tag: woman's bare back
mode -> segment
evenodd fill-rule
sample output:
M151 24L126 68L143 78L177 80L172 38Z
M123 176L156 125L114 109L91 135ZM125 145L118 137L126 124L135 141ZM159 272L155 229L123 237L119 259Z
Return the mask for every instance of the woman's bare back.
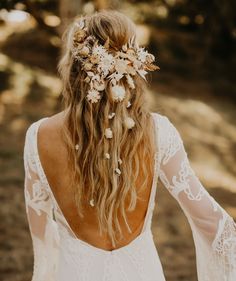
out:
M73 197L73 191L68 187L70 186L71 174L67 166L68 160L66 147L62 140L61 133L64 116L64 112L61 112L48 118L41 124L38 133L38 146L39 156L50 186L58 203L59 206L70 226L78 238L96 247L108 250L113 250L111 242L105 234L100 237L95 208L85 203L84 216L83 220L77 213L76 206ZM153 170L148 173L148 183L146 188L138 194L143 200L138 200L135 210L127 214L127 217L132 233L129 233L121 216L119 217L124 237L122 240L117 243L117 249L128 244L139 235L143 227L145 215L147 210L153 178L154 164L152 164ZM136 185L138 189L142 177L147 176L140 173ZM144 161L151 161L147 159Z

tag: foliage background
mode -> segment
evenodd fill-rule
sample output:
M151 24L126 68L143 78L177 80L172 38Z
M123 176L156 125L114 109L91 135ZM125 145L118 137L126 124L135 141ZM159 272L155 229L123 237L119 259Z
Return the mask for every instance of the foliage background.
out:
M60 37L66 24L78 13L91 13L98 9L109 8L121 10L136 22L140 43L148 46L149 50L156 55L161 70L150 77L150 88L148 94L152 110L167 115L179 130L182 136L193 167L202 182L212 196L236 219L236 130L235 126L236 110L235 68L236 64L236 2L232 0L225 1L213 0L208 1L198 0L163 0L135 1L102 0L98 1L66 0L28 0L22 1L1 0L0 7L0 179L0 279L4 281L27 281L31 279L33 265L31 240L26 219L23 192L24 179L23 162L23 147L26 128L33 122L43 117L51 115L61 110L61 83L57 75L57 63L60 52ZM167 280L172 281L196 281L195 252L190 228L181 209L160 183L157 192L157 201L152 226L156 244Z

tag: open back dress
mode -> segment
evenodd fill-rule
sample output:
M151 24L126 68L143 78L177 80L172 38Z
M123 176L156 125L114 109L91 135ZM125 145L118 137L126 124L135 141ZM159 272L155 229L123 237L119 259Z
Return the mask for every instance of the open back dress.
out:
M48 117L43 118L31 124L27 130L25 139L24 154L25 181L24 188L26 211L33 245L34 257L34 264L32 281L166 281L158 253L153 238L151 227L153 211L155 206L157 183L159 179L177 201L182 209L191 227L195 249L198 281L236 281L236 224L232 217L223 209L207 191L201 183L191 167L180 135L176 128L167 117L158 113L151 113L155 123L155 130L157 149L155 153L153 182L143 228L140 234L126 246L110 251L93 246L77 237L64 216L53 194L40 161L37 144L37 134L40 123Z

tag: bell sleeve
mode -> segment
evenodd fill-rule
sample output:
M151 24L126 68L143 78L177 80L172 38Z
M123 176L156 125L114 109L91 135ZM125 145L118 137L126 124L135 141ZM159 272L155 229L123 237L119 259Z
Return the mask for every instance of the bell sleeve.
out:
M37 162L35 159L35 144L34 125L32 124L28 129L26 133L24 148L24 170L25 174L24 189L24 193L26 212L30 232L32 240L34 259L34 263L32 281L53 281L57 263L57 257L58 243L59 239L56 222L53 218L53 213L52 202L48 193L45 187L41 182L37 167Z
M188 220L189 224L191 228L195 247L198 281L236 281L236 224L233 219L216 201L207 191L202 184L191 167L181 136L175 127L166 116L161 116L159 123L160 166L160 180L170 193L178 202Z

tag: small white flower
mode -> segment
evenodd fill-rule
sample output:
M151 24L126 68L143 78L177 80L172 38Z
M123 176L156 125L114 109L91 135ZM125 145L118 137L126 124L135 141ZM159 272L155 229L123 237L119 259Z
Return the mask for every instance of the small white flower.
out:
M95 46L92 51L93 55L98 56L102 56L104 57L108 54L107 51L102 45L97 45L99 46Z
M118 101L122 101L124 99L125 95L125 88L123 86L115 85L114 87L113 85L111 89L112 95L113 100Z
M105 134L106 138L112 138L113 136L112 130L110 128L106 128L105 130Z
M94 90L90 90L87 95L88 102L89 101L92 103L97 103L101 98L100 93L96 90L92 89Z
M105 153L105 157L106 159L110 159L110 154L109 153Z
M77 143L75 146L75 150L78 150L79 149L79 145Z
M121 175L121 170L118 168L116 168L115 171L118 175Z
M120 159L118 159L118 163L121 165L122 164L122 160Z
M108 119L112 119L115 115L115 113L113 111L112 113L108 115Z
M129 100L126 107L129 108L131 106L131 102Z
M94 199L91 199L89 202L92 207L94 207L95 206L94 201Z
M128 117L126 118L125 119L125 125L128 129L132 129L135 125L135 123L133 119L129 117Z

